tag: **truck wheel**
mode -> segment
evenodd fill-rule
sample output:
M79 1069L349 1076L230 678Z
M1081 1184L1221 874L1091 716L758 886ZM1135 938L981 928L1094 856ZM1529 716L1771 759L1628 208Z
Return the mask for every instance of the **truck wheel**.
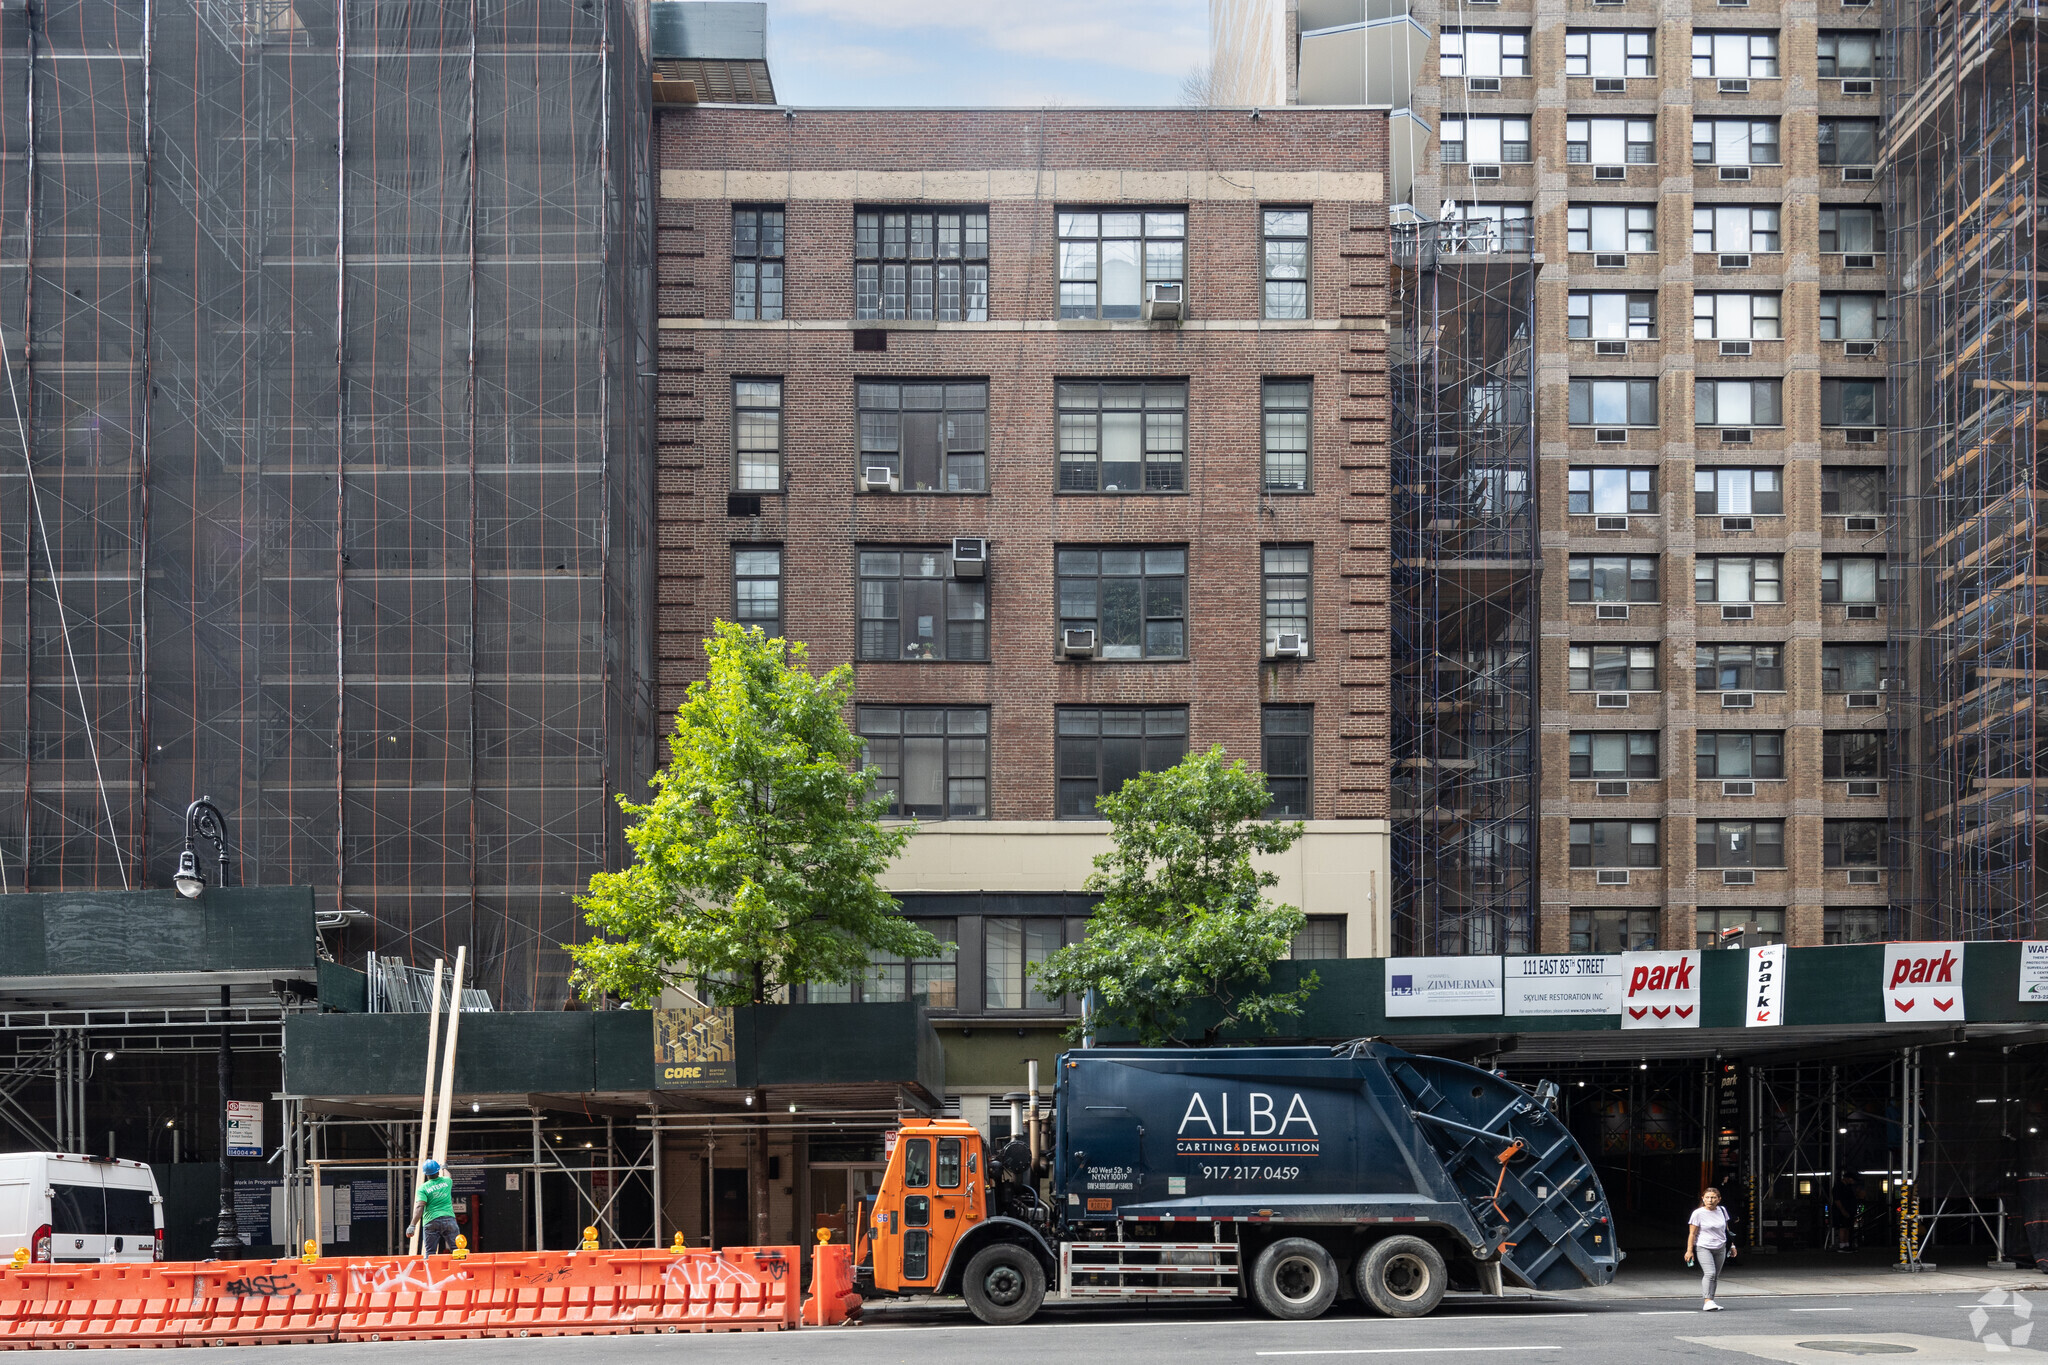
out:
M1428 1314L1441 1302L1448 1284L1447 1268L1439 1251L1425 1240L1410 1236L1394 1236L1375 1243L1358 1259L1355 1275L1357 1292L1374 1310L1391 1317L1418 1317Z
M1012 1243L997 1243L984 1248L971 1259L964 1273L962 1292L972 1312L983 1322L993 1325L1017 1325L1030 1319L1042 1304L1046 1288L1044 1272L1036 1256L1027 1249Z
M1337 1293L1337 1269L1331 1254L1320 1243L1304 1238L1284 1238L1268 1246L1255 1261L1252 1274L1252 1294L1264 1311L1281 1320L1307 1320L1319 1317L1330 1307Z

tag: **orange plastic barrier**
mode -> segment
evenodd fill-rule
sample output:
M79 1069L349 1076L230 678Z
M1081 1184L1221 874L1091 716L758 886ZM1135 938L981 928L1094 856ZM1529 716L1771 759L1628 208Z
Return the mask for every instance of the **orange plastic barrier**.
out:
M0 1265L0 1350L25 1348L33 1344L34 1319L29 1315L31 1303L42 1290L42 1280L25 1276L11 1266Z
M309 1264L293 1258L273 1261L186 1263L158 1267L163 1276L184 1291L179 1345L293 1344L334 1340L343 1310L347 1285L342 1260L331 1259Z
M490 1336L536 1336L660 1331L660 1274L671 1258L668 1253L652 1251L580 1251L526 1255L526 1266L515 1272L509 1266L489 1319Z
M669 1256L670 1263L664 1271L660 1314L663 1330L688 1331L781 1330L799 1326L801 1309L799 1251L793 1247L728 1248L717 1251L691 1251Z
M811 1292L804 1305L802 1323L809 1326L830 1326L844 1323L859 1310L862 1300L854 1291L852 1246L846 1243L828 1244L814 1247Z
M412 1340L483 1337L488 1334L490 1318L500 1302L500 1284L509 1266L532 1258L514 1254L472 1255L459 1261L450 1256L351 1258L346 1263L347 1282L336 1331L339 1340L349 1341Z

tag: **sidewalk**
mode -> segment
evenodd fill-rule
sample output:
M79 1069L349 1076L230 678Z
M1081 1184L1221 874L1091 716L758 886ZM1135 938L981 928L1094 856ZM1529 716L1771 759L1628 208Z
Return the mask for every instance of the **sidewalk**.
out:
M1871 1253L1840 1257L1815 1254L1767 1255L1750 1253L1738 1256L1722 1273L1718 1297L1875 1294L1880 1293L1953 1293L1974 1296L1995 1288L2048 1292L2048 1276L2031 1267L2008 1271L1991 1270L1979 1259L1968 1259L1972 1250L1981 1258L1983 1249L1954 1248L1952 1261L1931 1252L1938 1264L1914 1273L1900 1272ZM1684 1267L1679 1251L1662 1249L1631 1254L1612 1285L1571 1292L1569 1299L1614 1301L1698 1298L1701 1289L1698 1271Z

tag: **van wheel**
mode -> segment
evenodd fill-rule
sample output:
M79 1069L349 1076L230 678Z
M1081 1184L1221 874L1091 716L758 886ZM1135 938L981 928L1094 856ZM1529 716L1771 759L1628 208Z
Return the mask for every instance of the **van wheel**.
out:
M1439 1251L1425 1240L1410 1236L1395 1236L1374 1243L1357 1261L1355 1276L1357 1293L1373 1308L1386 1316L1404 1318L1424 1316L1441 1302L1448 1285L1447 1267Z
M1046 1287L1044 1271L1036 1256L1027 1249L1012 1243L995 1243L974 1255L964 1272L962 1292L972 1312L983 1322L993 1325L1017 1325L1030 1319L1043 1303Z
M1252 1270L1252 1293L1261 1308L1280 1320L1307 1320L1319 1317L1330 1307L1337 1293L1337 1269L1331 1254L1319 1242L1299 1237L1277 1240L1260 1253Z

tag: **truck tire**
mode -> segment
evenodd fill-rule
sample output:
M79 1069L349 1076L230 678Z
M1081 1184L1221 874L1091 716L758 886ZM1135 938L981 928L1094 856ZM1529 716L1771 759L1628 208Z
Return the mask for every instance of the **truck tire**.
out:
M1394 1236L1375 1242L1358 1260L1355 1272L1356 1288L1361 1298L1382 1315L1400 1318L1420 1317L1429 1313L1441 1302L1448 1285L1447 1267L1439 1251L1426 1240L1410 1236Z
M962 1292L973 1314L983 1322L992 1325L1015 1325L1027 1321L1040 1309L1046 1290L1044 1271L1037 1257L1027 1248L1011 1243L996 1243L982 1249L970 1261L963 1275Z
M1309 1320L1319 1317L1333 1304L1338 1288L1337 1266L1329 1251L1318 1242L1305 1238L1284 1238L1268 1246L1257 1258L1252 1269L1251 1292L1260 1308L1280 1320Z

